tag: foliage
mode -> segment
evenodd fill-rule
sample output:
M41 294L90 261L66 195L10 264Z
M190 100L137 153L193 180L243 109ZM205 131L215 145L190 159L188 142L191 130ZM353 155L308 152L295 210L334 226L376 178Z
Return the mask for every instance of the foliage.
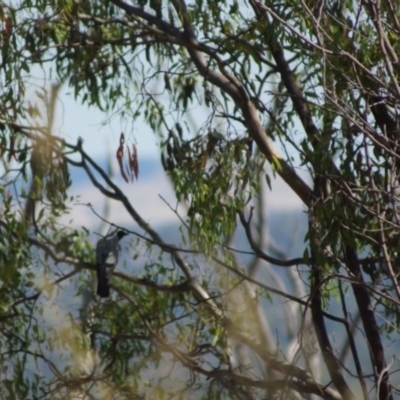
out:
M396 1L266 1L154 1L21 1L0 4L0 154L2 159L0 241L1 398L157 398L252 399L263 398L392 399L399 394L398 353L400 289L398 259L400 149L399 144L400 61L400 13ZM181 207L176 209L182 245L162 241L160 234L139 215L118 185L89 155L82 141L73 144L53 134L54 109L60 85L71 86L77 101L125 119L142 119L160 139L161 162L172 183ZM77 295L86 294L95 265L86 227L76 230L62 225L61 220L70 210L71 167L82 169L104 198L117 200L141 230L127 252L142 265L139 274L116 272L111 299L89 302L77 312L62 309L65 282L73 282ZM305 246L298 255L268 242L266 185L274 188L279 176L303 203L307 218ZM27 90L33 90L32 70L44 69L56 83L49 93L36 91L47 108L46 123L38 126L39 109L25 100ZM123 161L124 137L122 133L117 158L126 182L138 177L136 148L130 149L126 176ZM49 326L49 314L57 324Z

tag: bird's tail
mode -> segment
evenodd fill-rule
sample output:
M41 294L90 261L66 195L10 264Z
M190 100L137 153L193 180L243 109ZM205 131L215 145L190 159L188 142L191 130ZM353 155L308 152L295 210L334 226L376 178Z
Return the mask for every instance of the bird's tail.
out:
M98 295L103 298L109 297L110 292L110 288L108 280L106 265L98 265L97 268L97 295Z

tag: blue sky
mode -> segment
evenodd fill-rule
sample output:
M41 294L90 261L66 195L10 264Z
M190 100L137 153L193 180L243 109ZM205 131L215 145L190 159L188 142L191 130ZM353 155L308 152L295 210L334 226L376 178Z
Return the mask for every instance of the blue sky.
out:
M135 121L122 122L116 113L113 117L95 108L79 104L74 98L72 90L65 85L59 92L55 118L53 126L53 134L62 137L71 143L75 143L79 137L84 138L84 150L101 165L105 167L111 158L115 175L114 180L129 198L133 205L146 221L154 225L163 225L176 221L176 217L160 197L165 198L168 203L175 207L176 200L170 183L161 166L159 151L156 135L139 119ZM135 143L138 151L140 173L138 181L128 184L121 178L115 154L119 144L120 132L125 132L127 144ZM77 169L72 169L73 186L70 194L80 195L80 203L91 203L99 214L103 212L105 199L91 184L84 171ZM274 180L271 175L273 191L267 189L266 202L269 209L302 209L302 203L283 181L279 178ZM36 75L44 78L34 78L35 86L28 87L26 100L36 104L41 110L43 116L47 115L45 107L35 92L44 88L49 91L52 82L45 78L46 73L42 71L36 71ZM74 223L84 225L91 229L99 226L99 221L93 215L89 208L76 204L72 215ZM109 219L118 224L131 223L121 205L117 202L111 201ZM200 126L203 122L200 115L199 121L193 121ZM72 216L67 216L65 222L70 220Z

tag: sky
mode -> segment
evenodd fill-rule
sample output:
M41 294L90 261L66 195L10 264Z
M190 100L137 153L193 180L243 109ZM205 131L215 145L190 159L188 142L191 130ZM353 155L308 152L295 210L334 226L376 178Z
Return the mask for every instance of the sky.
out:
M79 137L83 137L83 144L85 151L103 167L111 160L115 175L113 179L130 199L133 205L146 221L156 225L164 225L176 221L176 216L170 209L161 196L174 208L176 200L171 184L162 168L156 136L152 133L149 127L139 120L128 126L122 126L117 114L112 118L94 107L90 108L80 104L74 98L71 89L65 86L59 90L55 118L53 126L53 134L62 137L71 143L76 143ZM95 217L88 207L81 205L90 203L100 215L104 208L104 197L91 184L84 171L75 168L71 170L73 183L71 194L80 196L78 204L74 205L73 217L76 223L84 225L90 229L98 226L100 221ZM139 179L133 183L127 183L121 178L115 154L119 144L120 132L125 132L127 145L136 144L138 150L139 164ZM266 202L271 209L303 209L301 201L280 178L274 179L272 178L272 191L267 190ZM111 201L109 218L116 224L123 224L127 222L127 216L119 202ZM28 91L27 101L35 102L42 110L43 115L47 114L33 89ZM50 90L50 82L43 80L43 86ZM200 127L203 121L196 121Z

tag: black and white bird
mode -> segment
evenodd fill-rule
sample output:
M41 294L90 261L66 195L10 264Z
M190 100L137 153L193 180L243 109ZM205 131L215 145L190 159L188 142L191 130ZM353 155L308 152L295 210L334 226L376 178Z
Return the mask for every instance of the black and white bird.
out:
M112 273L115 268L118 261L120 250L119 241L129 233L121 230L117 231L104 237L97 242L96 251L97 286L97 294L102 298L109 297L110 289L110 283L109 283Z

